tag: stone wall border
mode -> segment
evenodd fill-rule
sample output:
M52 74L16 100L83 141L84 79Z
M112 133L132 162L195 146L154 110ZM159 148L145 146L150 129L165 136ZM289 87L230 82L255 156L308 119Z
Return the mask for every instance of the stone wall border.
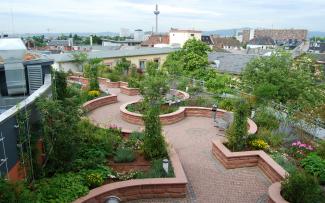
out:
M220 139L212 142L212 154L223 164L226 169L231 169L245 167L252 167L256 166L260 168L266 176L270 179L273 184L269 187L268 192L269 203L289 203L285 200L284 200L280 193L281 189L281 184L280 182L284 180L288 173L267 154L263 150L254 151L232 152L223 144L227 141L224 139Z
M133 96L140 95L140 89L138 88L130 88L127 86L120 86L120 91L121 93L129 96Z

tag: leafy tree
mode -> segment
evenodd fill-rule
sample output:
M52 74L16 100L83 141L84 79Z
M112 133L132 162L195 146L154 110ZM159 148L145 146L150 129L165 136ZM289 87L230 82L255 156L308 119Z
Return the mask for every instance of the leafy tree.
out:
M84 66L85 64L88 60L88 54L84 52L73 52L72 55L74 59L74 62L77 63L78 66L80 71L83 72L84 70Z
M165 73L161 70L158 69L158 64L155 62L148 62L146 66L146 75L141 83L140 87L141 93L146 101L149 102L156 102L154 103L161 102L161 101L164 95L169 89L167 81L167 77Z
M248 107L247 103L243 100L239 100L235 106L234 119L234 120L230 127L227 131L226 133L228 141L228 146L234 151L240 151L244 149L246 145L246 143L247 129Z
M90 67L89 70L89 89L92 90L99 90L98 74L98 70L100 65L102 61L102 59L94 58L96 59L90 59L89 62Z
M67 81L66 79L67 75L65 72L61 71L53 71L52 76L53 83L52 88L53 98L60 100L63 100L67 95Z
M34 42L36 47L41 47L46 46L45 40L45 36L43 35L39 36L33 36L32 39Z
M124 57L120 59L117 63L115 67L116 70L121 74L123 74L125 71L127 75L131 66L131 62Z
M321 85L317 84L323 80L322 75L322 70L316 65L314 60L307 55L301 57L297 59L293 59L290 54L284 51L279 50L269 57L260 57L253 60L249 63L244 70L241 78L242 84L242 89L256 95L258 102L263 103L273 101L286 105L288 109L289 113L304 112L311 113L317 107L325 103L325 92Z
M150 159L163 158L167 156L166 144L163 137L162 132L161 124L159 116L160 112L160 104L154 103L149 101L145 104L146 106L146 111L144 115L145 132L144 141L144 153L147 159Z

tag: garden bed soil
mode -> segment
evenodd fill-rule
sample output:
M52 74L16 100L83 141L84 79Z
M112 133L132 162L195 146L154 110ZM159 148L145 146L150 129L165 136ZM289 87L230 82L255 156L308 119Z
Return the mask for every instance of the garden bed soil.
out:
M133 171L141 171L146 172L150 169L151 165L150 161L146 160L142 154L138 153L136 153L136 157L135 161L127 163L115 163L113 160L113 158L110 159L108 163L109 167L110 167L115 171L119 173L123 173Z

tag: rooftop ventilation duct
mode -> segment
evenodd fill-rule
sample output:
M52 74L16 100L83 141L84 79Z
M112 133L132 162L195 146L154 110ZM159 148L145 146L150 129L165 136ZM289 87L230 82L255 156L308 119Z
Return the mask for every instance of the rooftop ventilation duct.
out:
M26 86L25 69L23 64L24 56L26 52L26 48L24 44L21 39L17 38L3 38L5 39L0 39L0 55L3 59L4 61L4 65L8 94L11 95L23 94L27 92Z

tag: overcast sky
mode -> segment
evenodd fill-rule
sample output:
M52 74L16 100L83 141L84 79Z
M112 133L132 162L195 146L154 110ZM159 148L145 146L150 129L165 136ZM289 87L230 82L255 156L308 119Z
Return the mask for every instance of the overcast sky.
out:
M159 16L159 31L168 31L171 27L180 28L193 28L201 30L210 30L247 27L282 28L304 28L315 31L325 31L325 0L158 0L154 1L148 0L37 0L11 0L9 1L1 0L0 5L0 32L31 33L43 33L48 31L57 33L64 32L103 32L110 31L119 32L120 28L129 28L132 30L139 28L146 30L151 30L155 23L153 11L156 3L158 3L161 13Z

